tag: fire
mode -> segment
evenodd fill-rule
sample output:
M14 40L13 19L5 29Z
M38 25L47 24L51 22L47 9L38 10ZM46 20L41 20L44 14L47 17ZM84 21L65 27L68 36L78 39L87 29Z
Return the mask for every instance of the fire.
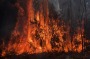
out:
M73 52L81 52L82 50L82 36L84 31L83 30L82 32L83 28L80 29L80 27L78 27L76 32L73 36L72 38L70 35L70 28L69 24L64 24L66 23L62 20L58 19L50 19L49 16L48 5L48 1L46 0L43 1L45 2L44 5L42 1L40 5L40 10L36 12L35 11L33 7L33 0L29 0L29 2L27 4L27 8L28 18L23 20L21 16L21 18L19 17L17 18L19 18L14 31L13 31L9 42L8 43L7 47L5 47L4 52L3 50L2 55L8 54L11 53L15 53L17 55L24 53L32 54L35 53L50 52L56 51L59 52L63 51L66 52L72 51ZM61 22L61 26L60 24ZM20 11L19 12L20 14Z

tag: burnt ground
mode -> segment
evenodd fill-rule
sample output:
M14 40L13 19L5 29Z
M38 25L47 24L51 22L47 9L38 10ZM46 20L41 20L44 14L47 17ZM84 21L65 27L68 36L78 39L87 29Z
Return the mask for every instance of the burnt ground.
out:
M29 54L25 53L20 55L10 54L12 55L7 55L3 57L0 58L1 59L90 59L90 53L85 53L84 55L81 53L76 53L68 52L70 53L59 52L61 53L57 52L47 52L49 53L45 53L33 54Z

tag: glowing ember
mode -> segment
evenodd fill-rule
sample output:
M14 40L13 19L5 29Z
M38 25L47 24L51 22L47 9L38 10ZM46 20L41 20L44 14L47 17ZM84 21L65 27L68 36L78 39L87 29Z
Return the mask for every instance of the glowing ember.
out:
M50 19L49 16L48 5L48 1L46 0L44 0L44 5L42 1L40 5L40 10L36 12L35 11L33 7L33 0L29 0L28 4L27 5L28 18L23 20L19 17L17 18L19 18L17 23L15 29L12 34L11 37L10 41L8 43L7 47L4 47L6 48L2 51L2 55L3 57L6 53L7 54L14 52L17 55L24 53L32 54L35 53L50 52L55 51L60 52L64 51L65 52L73 51L71 52L81 52L82 50L82 38L84 31L84 29L79 27L77 28L76 32L73 36L72 38L70 35L70 30L71 32L69 24L65 24L63 20L57 19ZM22 16L24 16L23 14ZM20 14L20 11L19 12Z

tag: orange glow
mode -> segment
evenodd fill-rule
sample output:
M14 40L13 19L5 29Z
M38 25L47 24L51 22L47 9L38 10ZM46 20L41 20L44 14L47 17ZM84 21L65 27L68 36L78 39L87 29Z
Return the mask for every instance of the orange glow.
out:
M48 4L47 2L49 1L45 0L43 1L46 2L42 5L41 3L40 7L40 11L37 11L35 14L34 8L31 6L33 5L32 2L34 0L29 0L29 2L27 4L27 8L28 18L24 20L19 19L16 25L15 29L12 33L10 40L7 46L6 48L5 46L5 50L2 52L2 56L8 53L14 52L17 55L24 53L32 54L35 53L50 52L54 51L61 52L61 51L68 52L70 51L75 52L81 52L82 50L82 35L84 31L84 30L82 27L81 30L79 26L77 29L76 34L73 35L73 38L71 38L70 33L70 28L69 24L65 24L64 21L63 21L59 19L50 19L49 17ZM64 23L61 25L59 25L59 23ZM78 44L77 44L74 42L78 42ZM44 7L44 11L43 9ZM72 43L71 41L72 39Z

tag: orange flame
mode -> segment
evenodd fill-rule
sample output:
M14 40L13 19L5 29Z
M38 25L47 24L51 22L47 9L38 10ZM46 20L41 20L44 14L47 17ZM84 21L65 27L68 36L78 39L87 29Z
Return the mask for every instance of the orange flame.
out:
M85 32L83 31L81 31L79 26L77 29L77 33L73 35L73 38L71 38L70 33L70 26L67 24L65 24L64 21L57 19L50 19L49 16L48 5L48 1L46 0L44 0L44 5L43 2L41 2L40 11L38 11L35 13L33 6L33 0L29 0L28 4L27 5L28 18L26 20L22 20L20 17L16 25L15 29L12 34L11 38L8 44L8 45L2 53L2 55L6 55L4 54L7 53L5 54L13 52L16 53L18 55L24 53L32 54L35 53L50 52L55 51L59 52L63 51L67 52L71 51L76 52L81 52L82 50L82 32ZM62 25L59 25L59 23L63 23ZM78 44L75 43L77 42ZM83 30L83 28L81 29ZM72 39L72 43L71 41Z

